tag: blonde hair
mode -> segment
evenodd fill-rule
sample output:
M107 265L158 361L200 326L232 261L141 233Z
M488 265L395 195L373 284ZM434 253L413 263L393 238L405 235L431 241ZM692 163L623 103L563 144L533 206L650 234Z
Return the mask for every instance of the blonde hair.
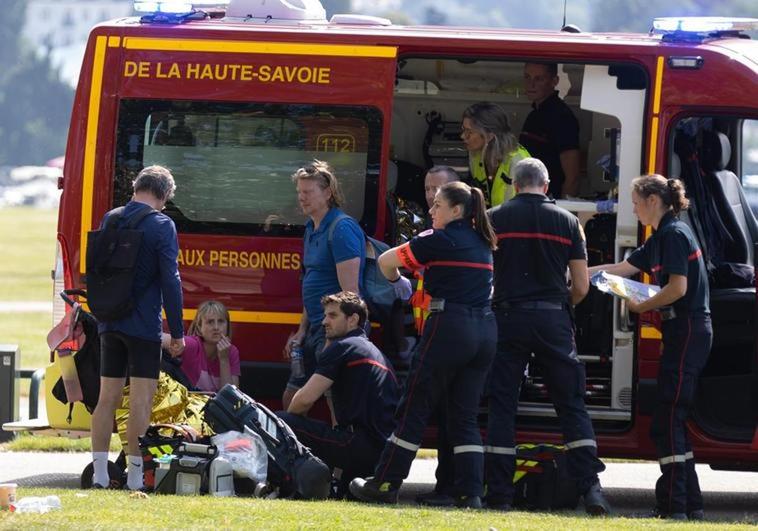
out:
M495 172L508 154L518 149L519 144L509 125L507 113L499 105L489 102L480 102L471 105L463 112L463 118L467 118L471 121L474 128L481 134L491 133L493 137L486 145L482 154L482 159L488 172Z
M329 189L331 193L329 204L330 207L340 207L344 202L344 197L341 188L332 168L327 162L314 159L312 162L298 169L292 176L292 181L296 183L301 180L309 180L317 183L322 190Z
M200 335L200 329L202 322L209 314L216 314L224 317L227 322L227 329L225 335L231 340L232 333L231 330L231 322L229 312L225 305L220 302L212 300L202 302L199 306L195 316L188 329L187 335Z

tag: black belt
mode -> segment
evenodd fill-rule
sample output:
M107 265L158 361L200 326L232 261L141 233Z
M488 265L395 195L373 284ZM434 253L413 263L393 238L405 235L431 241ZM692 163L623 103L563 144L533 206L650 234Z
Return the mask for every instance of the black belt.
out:
M505 301L493 305L493 308L498 310L519 309L546 310L562 310L568 308L567 304L558 302L544 301L525 301L509 302Z
M476 313L486 314L487 312L491 312L491 308L489 306L477 307L466 304L446 301L446 299L438 298L432 298L429 303L428 310L431 313L436 313L443 312L446 310L464 310Z
M682 315L682 311L678 312L672 307L662 307L658 310L660 315L661 321L666 321L671 320L676 318L680 315Z

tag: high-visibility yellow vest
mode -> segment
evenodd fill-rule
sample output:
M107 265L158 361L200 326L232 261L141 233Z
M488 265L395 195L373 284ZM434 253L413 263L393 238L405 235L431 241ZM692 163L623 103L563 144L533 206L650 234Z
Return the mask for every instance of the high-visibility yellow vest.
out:
M511 177L511 167L514 160L518 161L531 156L523 146L519 145L517 149L508 153L503 161L498 167L491 185L488 180L481 152L477 153L471 154L469 160L469 168L471 176L482 188L485 194L485 198L488 207L495 207L515 196L515 190Z

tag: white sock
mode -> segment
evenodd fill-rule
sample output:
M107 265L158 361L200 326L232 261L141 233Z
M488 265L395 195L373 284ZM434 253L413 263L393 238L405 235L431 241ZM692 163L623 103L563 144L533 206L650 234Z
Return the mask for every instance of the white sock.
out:
M138 490L144 487L143 478L143 461L142 456L136 456L128 455L128 464L127 485L130 490Z
M108 487L109 483L108 466L108 452L92 452L92 456L94 465L93 484L96 483L104 487Z

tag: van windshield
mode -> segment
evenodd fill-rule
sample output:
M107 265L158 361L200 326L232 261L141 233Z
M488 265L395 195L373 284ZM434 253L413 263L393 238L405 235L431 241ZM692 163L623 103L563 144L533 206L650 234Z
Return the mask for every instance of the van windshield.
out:
M204 102L123 100L120 106L114 193L114 205L124 204L131 195L131 182L141 168L156 163L171 169L178 185L175 196L165 212L174 219L180 232L193 232L235 234L290 235L302 232L306 220L299 208L291 176L295 170L313 159L325 160L332 165L343 189L346 212L370 228L375 220L380 144L382 126L380 112L375 108Z

